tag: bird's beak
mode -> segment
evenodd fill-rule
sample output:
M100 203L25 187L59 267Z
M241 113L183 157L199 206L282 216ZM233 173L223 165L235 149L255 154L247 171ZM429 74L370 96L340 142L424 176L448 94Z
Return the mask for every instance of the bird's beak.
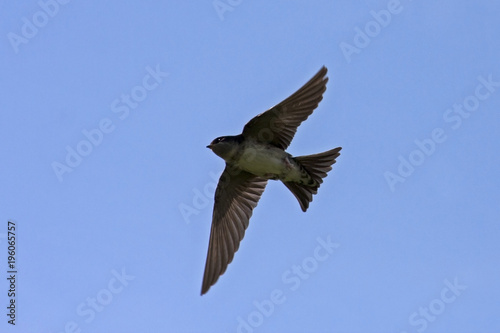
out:
M212 148L212 144L210 144L206 146L207 148L211 149Z

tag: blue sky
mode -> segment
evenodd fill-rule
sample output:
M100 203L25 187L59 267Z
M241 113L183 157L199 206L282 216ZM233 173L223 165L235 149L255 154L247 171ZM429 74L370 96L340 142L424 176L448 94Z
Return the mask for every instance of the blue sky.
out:
M242 0L122 3L43 0L1 3L1 113L0 258L1 332L408 332L491 332L500 330L499 201L500 50L498 13L500 5L490 1L294 1L259 2ZM311 154L342 146L343 152L305 214L292 194L279 182L269 182L233 262L214 287L202 298L200 292L210 229L215 183L225 163L205 147L214 137L240 133L246 121L292 94L324 65L328 67L329 82L322 102L310 118L301 125L288 150L293 155ZM16 222L16 327L8 323L7 221Z

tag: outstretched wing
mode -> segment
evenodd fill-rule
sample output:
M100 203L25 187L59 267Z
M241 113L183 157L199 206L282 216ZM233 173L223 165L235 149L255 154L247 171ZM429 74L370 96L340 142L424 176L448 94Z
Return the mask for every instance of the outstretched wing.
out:
M266 179L255 176L247 172L231 167L226 164L226 167L220 178L215 194L215 199L212 223L207 257L202 286L201 295L205 294L209 289L225 271L228 265L232 260L236 251L238 250L240 242L243 238L253 210L256 206L264 190L267 183Z
M260 142L271 144L282 149L286 149L291 142L296 132L298 126L310 116L313 111L318 105L326 88L326 84L328 80L326 76L327 71L327 67L322 67L318 73L302 87L289 97L277 105L251 119L245 126L242 133L245 138L252 138Z

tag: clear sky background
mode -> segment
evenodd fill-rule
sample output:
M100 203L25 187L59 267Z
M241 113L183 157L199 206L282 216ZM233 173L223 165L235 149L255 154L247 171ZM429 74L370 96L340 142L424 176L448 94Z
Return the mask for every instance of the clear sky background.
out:
M500 123L500 4L490 1L386 1L254 1L240 0L165 2L1 1L0 122L1 129L0 238L0 332L459 332L498 332L500 328L500 207L499 203ZM210 229L215 183L225 164L205 146L217 136L239 134L248 120L289 96L325 65L330 79L322 103L298 131L288 150L293 155L311 154L342 146L342 153L305 214L292 194L280 183L271 181L257 206L242 244L228 270L204 297L200 293ZM8 323L7 220L16 222L16 328Z

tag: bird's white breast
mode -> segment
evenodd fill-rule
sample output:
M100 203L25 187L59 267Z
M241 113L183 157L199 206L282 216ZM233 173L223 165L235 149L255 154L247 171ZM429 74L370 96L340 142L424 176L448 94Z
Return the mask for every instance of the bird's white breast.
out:
M250 145L245 147L241 156L238 162L240 168L253 174L271 179L273 175L280 177L287 172L287 164L290 166L286 161L291 157L289 154L278 148L270 146Z

